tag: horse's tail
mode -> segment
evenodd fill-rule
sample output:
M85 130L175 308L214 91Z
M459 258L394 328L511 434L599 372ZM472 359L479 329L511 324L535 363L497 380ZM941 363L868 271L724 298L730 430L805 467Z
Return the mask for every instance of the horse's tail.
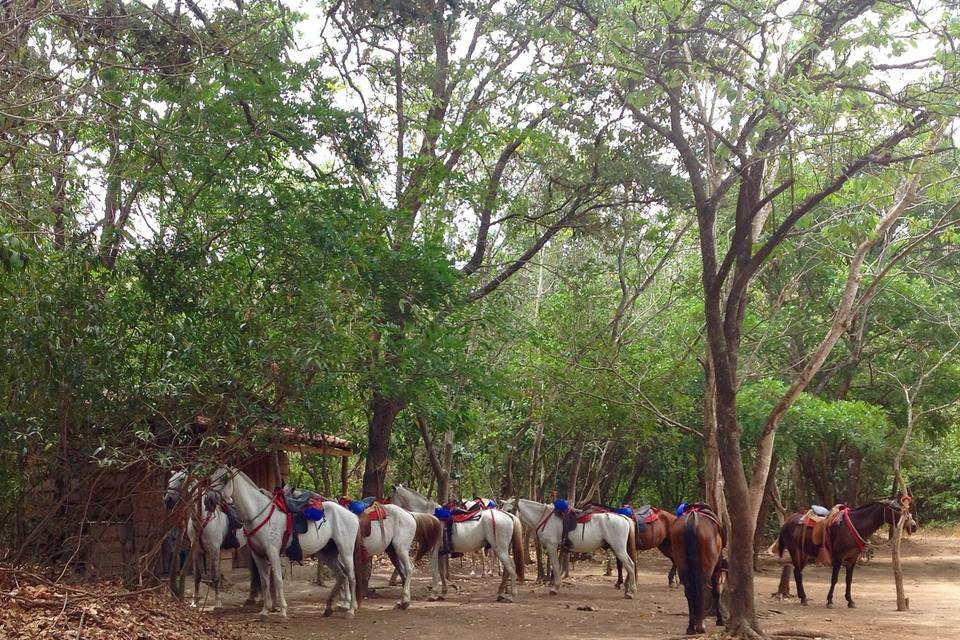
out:
M787 547L788 543L786 539L786 532L788 528L786 523L780 529L776 543L776 551L778 556L782 558L783 554Z
M360 600L366 596L365 585L366 587L366 570L364 564L370 557L365 548L359 525L357 527L354 549L353 551L354 577L354 582L351 595L355 605L355 609L359 609Z
M515 515L508 514L513 521L512 550L517 579L518 583L523 583L525 579L525 556L523 542L522 522Z
M412 559L414 563L419 562L423 557L432 552L441 539L442 533L442 526L439 520L433 514L413 513L416 523L416 528L414 540L417 544L417 551L416 556Z
M697 515L695 511L691 516L686 517L684 532L684 550L686 565L686 576L681 576L685 589L685 594L695 613L695 620L701 620L703 616L703 596L704 578L700 555L700 544L697 532Z
M627 546L627 552L634 564L634 576L636 579L636 573L638 562L638 545L636 537L637 533L637 528L634 520L630 518L630 522Z

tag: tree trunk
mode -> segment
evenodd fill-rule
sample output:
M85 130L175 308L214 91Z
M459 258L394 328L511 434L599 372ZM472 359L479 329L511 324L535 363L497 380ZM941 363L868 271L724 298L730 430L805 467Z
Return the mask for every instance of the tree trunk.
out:
M729 517L724 492L724 484L717 443L716 392L716 383L713 366L708 350L703 363L705 375L704 398L703 402L704 438L704 494L706 502L714 508L716 513L720 517L722 526L729 527Z
M442 505L447 503L450 499L450 479L452 468L453 446L453 431L447 431L444 436L443 459L443 466L441 475L438 479L437 502Z
M576 505L577 493L577 485L582 458L584 442L584 437L580 431L575 442L573 453L573 458L570 475L568 482L567 493L567 499L571 506Z
M395 398L388 398L375 391L371 403L371 414L368 424L368 448L362 486L362 495L383 498L384 483L389 462L389 444L392 427L396 417L405 404L402 400Z

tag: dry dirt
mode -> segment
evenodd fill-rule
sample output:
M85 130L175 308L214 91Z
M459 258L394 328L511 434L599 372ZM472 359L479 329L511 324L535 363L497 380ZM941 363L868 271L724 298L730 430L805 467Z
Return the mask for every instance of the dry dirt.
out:
M666 638L681 635L686 627L686 604L681 590L666 587L667 561L656 551L641 555L639 575L640 590L635 600L627 600L613 587L614 578L604 577L602 563L580 563L560 596L550 596L543 585L521 584L517 603L503 604L495 602L497 579L472 577L454 561L458 590L452 590L447 602L425 602L429 580L423 569L415 579L412 605L406 612L392 609L400 590L386 586L388 572L378 568L371 583L381 597L365 600L355 620L346 620L340 612L325 620L321 615L327 590L308 581L315 573L313 566L295 567L295 581L288 584L289 622L274 618L258 627L264 637L295 640L345 638L364 640L420 639L505 640L541 640ZM839 607L827 610L825 602L830 576L828 568L810 566L805 572L805 586L811 605L803 608L795 598L780 602L769 594L775 592L780 571L773 558L766 560L756 582L763 628L768 632L795 631L836 639L952 640L960 638L960 538L922 534L904 543L905 584L911 607L909 612L898 613L888 548L878 548L872 560L856 568L853 593L858 609L847 609L843 597L843 572L834 598ZM225 595L225 610L214 615L236 621L256 620L256 609L241 610L243 573L233 572L234 587ZM717 631L711 619L707 621L708 634Z

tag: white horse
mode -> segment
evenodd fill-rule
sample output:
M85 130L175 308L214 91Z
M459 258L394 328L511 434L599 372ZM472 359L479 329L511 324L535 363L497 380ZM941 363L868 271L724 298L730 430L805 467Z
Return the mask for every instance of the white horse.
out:
M193 575L195 585L191 604L194 608L199 606L200 585L205 568L209 569L210 583L215 595L215 610L223 607L220 591L222 584L222 574L220 570L222 546L228 533L228 517L220 507L220 495L209 491L204 493L200 506L199 521L197 521L195 511L191 509L187 524L187 536L192 546L197 545L198 553L194 555ZM168 481L164 502L169 509L173 509L179 500L194 493L196 485L184 488L187 472L182 470L174 473ZM254 604L259 590L259 581L254 579L255 571L251 566L251 586L249 596L245 604ZM246 545L246 538L241 529L236 532L240 548Z
M609 547L627 570L626 588L624 594L626 598L633 598L637 585L635 529L632 519L617 513L595 513L589 522L577 525L568 535L570 551L577 553L591 552L605 545ZM515 505L524 526L534 528L542 545L546 547L552 569L552 583L549 593L556 596L561 586L559 553L563 538L563 519L554 516L555 509L554 505L523 499L504 501L503 508L512 510Z
M211 477L211 484L227 501L232 500L243 521L248 544L260 575L264 600L260 615L260 620L266 620L273 603L268 578L272 578L282 618L287 619L287 605L284 592L280 556L289 540L285 540L287 529L287 517L270 496L265 495L247 475L233 467L220 467ZM304 557L316 555L335 573L336 581L327 600L324 616L332 614L334 597L339 594L346 602L346 616L353 619L358 606L355 569L362 546L359 534L359 522L357 517L335 501L323 501L324 516L322 520L310 522L307 532L299 535L299 541ZM326 548L330 542L334 542L335 550Z
M464 553L481 550L486 545L490 546L499 559L503 569L501 581L498 590L498 601L512 602L517 595L517 580L523 580L524 564L522 544L522 528L519 521L513 515L497 509L480 510L480 519L453 524L451 540L452 551ZM440 505L411 489L397 485L389 497L391 502L411 511L423 513L433 513ZM431 564L433 578L430 600L444 599L447 592L447 577L438 558L439 548L434 553ZM514 562L510 563L511 544L514 552Z
M395 604L397 608L408 609L411 599L411 584L416 562L429 553L434 554L438 547L442 534L442 526L434 515L423 513L412 513L395 504L382 504L377 506L382 509L386 517L382 519L370 521L370 533L363 537L363 547L370 556L387 553L399 573L403 583L401 599ZM416 541L418 545L417 554L413 559L410 555L411 544Z

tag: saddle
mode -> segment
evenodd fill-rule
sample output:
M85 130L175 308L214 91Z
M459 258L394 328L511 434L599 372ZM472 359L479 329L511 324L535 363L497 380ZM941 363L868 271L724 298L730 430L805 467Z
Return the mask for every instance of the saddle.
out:
M443 534L439 553L454 558L461 557L463 553L453 551L452 538L453 524L479 520L482 516L482 512L490 508L479 501L474 501L468 507L466 502L450 502L446 505L435 510L434 514L441 522L443 526Z
M221 549L226 550L239 548L240 544L237 534L237 530L241 529L243 525L235 506L222 501L219 506L227 517L228 525L224 539L221 545Z
M370 506L358 516L360 524L360 533L361 537L365 538L370 536L372 532L372 523L377 520L380 525L381 535L385 537L384 521L387 517L387 511L378 503L372 501Z
M322 506L324 499L321 495L308 490L285 487L283 491L284 506L292 524L287 527L290 531L290 541L286 548L285 553L292 562L303 562L303 554L299 539L299 535L307 533L310 521L322 521L324 516Z
M573 547L568 535L578 526L590 522L595 514L600 513L609 513L613 511L611 508L604 505L592 503L587 503L580 508L568 509L562 510L555 507L554 516L561 518L562 524L562 531L561 548L568 549Z
M711 506L706 503L700 502L695 502L687 505L683 512L681 517L684 517L691 513L697 513L711 520L717 526L721 536L722 544L725 548L727 542L726 537L726 530L721 524L720 519Z
M659 517L660 509L649 505L643 505L634 511L634 520L635 520L638 533L643 533L646 529L648 524L655 522Z

